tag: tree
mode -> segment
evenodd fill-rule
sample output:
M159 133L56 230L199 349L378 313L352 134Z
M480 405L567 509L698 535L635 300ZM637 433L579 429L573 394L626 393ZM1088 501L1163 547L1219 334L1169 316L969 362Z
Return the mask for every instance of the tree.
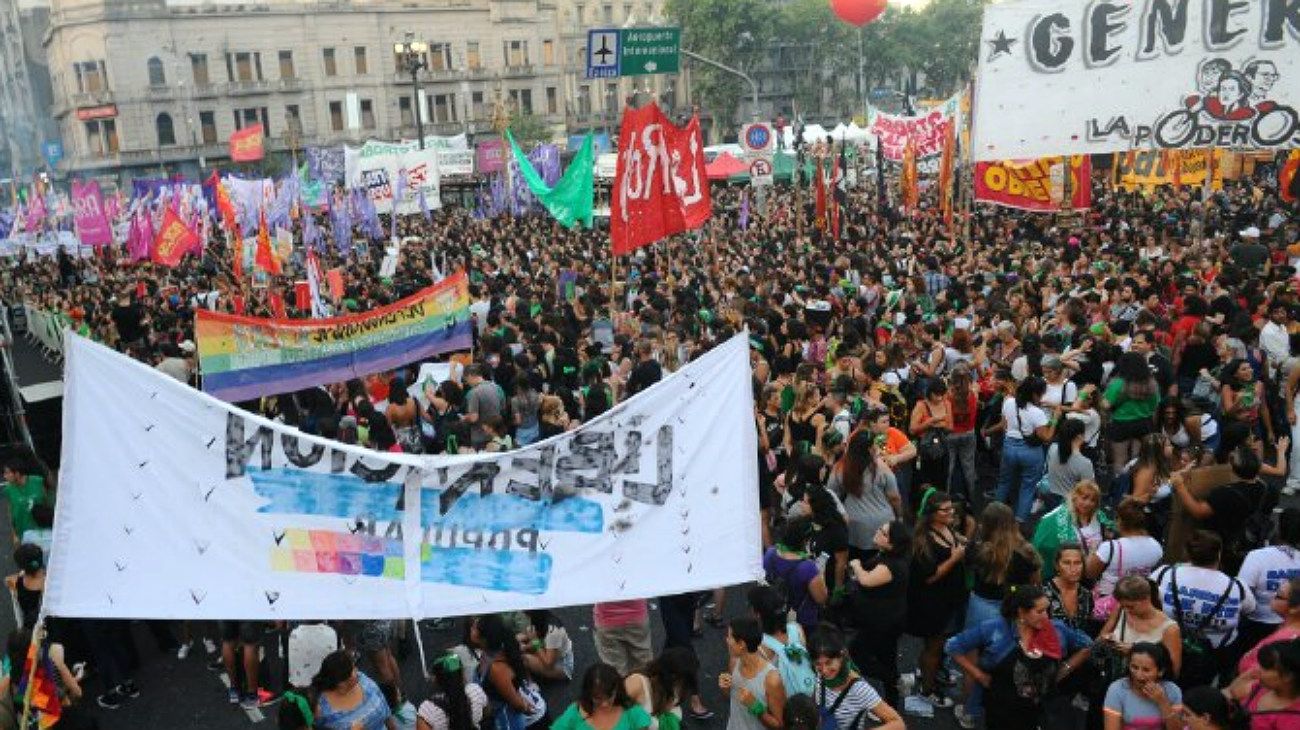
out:
M774 30L776 11L771 3L764 0L668 0L665 11L682 29L682 47L742 71L750 71L762 57ZM741 108L741 101L748 98L749 90L745 83L733 75L703 64L692 65L694 99L711 112L719 125L729 130L733 127L735 112Z
M522 149L528 150L539 144L551 142L554 135L550 126L544 118L531 114L523 114L513 111L510 116L510 129L516 140Z

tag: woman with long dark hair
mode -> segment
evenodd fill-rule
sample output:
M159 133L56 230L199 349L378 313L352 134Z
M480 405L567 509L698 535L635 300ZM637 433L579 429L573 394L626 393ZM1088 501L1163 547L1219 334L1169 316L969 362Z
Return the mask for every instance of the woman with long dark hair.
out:
M545 716L545 706L530 679L517 636L500 615L490 614L474 618L469 625L469 643L471 648L481 652L475 681L484 689L491 705L496 730L521 730L538 722Z
M461 659L457 654L448 653L434 659L429 668L430 698L421 703L417 711L416 730L476 730L479 726L488 703L487 697L480 685L466 682Z
M913 541L913 554L909 575L907 633L922 638L923 646L918 661L921 694L935 706L946 707L953 703L939 689L936 680L942 657L943 642L959 628L958 622L968 599L966 580L966 547L968 537L957 522L955 504L947 493L929 490L922 494Z
M963 364L958 364L949 377L949 389L948 400L952 423L952 430L948 438L950 468L947 481L948 485L947 491L951 494L968 499L978 491L978 480L975 463L976 453L975 429L979 413L979 405L970 368Z
M1273 441L1273 428L1263 384L1256 378L1254 369L1246 359L1234 359L1225 366L1221 372L1222 384L1220 392L1221 406L1225 421L1233 421L1247 424L1258 435L1263 435L1269 443Z
M1145 358L1136 352L1129 352L1120 356L1102 398L1102 403L1111 412L1111 454L1112 466L1117 474L1133 457L1137 441L1154 429L1154 416L1160 400L1158 385Z
M1038 485L1044 470L1044 446L1052 440L1061 411L1057 407L1050 416L1039 404L1046 390L1046 383L1041 377L1030 376L1017 386L1015 397L1004 400L1002 416L1006 431L997 485L996 497L999 502L1015 505L1015 517L1022 522L1028 521Z
M644 709L629 696L616 669L608 664L596 663L587 669L582 678L580 695L550 727L554 730L642 730L651 727L651 719Z
M868 556L875 551L874 536L879 527L902 513L902 503L895 476L881 453L878 440L869 429L859 429L851 437L847 448L832 472L826 487L839 497L844 506L848 529L848 542L852 556L860 558Z
M322 662L320 669L311 681L311 689L317 698L316 721L314 727L326 730L398 730L388 703L378 685L366 675L358 671L350 654L346 651L340 650L327 655Z
M907 608L908 570L910 566L912 536L904 522L895 519L879 527L873 540L877 550L876 557L866 566L856 559L850 562L852 575L849 616L858 629L849 647L850 654L859 668L868 676L878 680L884 688L886 701L898 705L898 640L903 630Z
M694 652L684 647L669 647L647 665L628 674L624 681L625 688L630 698L644 709L651 719L650 730L673 730L680 727L683 713L682 704L689 696L698 692L696 677L699 670L699 662Z

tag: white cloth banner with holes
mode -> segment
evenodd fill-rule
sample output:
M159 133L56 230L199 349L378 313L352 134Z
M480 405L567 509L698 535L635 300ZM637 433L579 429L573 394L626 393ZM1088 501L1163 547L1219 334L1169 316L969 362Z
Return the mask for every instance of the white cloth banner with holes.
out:
M985 5L971 149L976 161L1037 158L1067 154L1105 153L1147 148L1224 148L1273 150L1300 147L1300 4L1292 0L1011 0Z
M374 452L302 434L297 429L248 414L86 339L66 335L64 449L45 609L54 616L177 619L375 619L448 616L570 605L672 594L746 582L761 576L756 444L747 337L740 334L660 383L580 428L510 454L440 457Z

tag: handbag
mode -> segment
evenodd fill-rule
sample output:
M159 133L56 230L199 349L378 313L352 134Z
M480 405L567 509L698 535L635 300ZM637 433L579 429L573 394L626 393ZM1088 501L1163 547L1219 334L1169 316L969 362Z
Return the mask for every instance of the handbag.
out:
M1112 591L1109 595L1100 595L1100 581L1093 589L1093 616L1095 620L1105 621L1119 604ZM1117 577L1124 578L1122 542L1120 539L1116 539L1114 544L1117 555Z

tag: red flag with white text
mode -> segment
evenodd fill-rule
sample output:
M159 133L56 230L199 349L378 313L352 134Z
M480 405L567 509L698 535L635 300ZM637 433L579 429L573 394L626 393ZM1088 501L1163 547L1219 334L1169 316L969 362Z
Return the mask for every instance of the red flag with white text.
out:
M611 238L614 255L625 254L674 234L701 227L712 215L711 199L705 170L704 147L697 116L684 127L677 127L662 112L655 103L637 109L626 109L622 121L616 175L611 195Z
M177 214L173 208L169 207L164 211L163 219L154 238L152 257L153 261L171 267L176 266L184 255L192 249L197 243L197 236L184 222Z

